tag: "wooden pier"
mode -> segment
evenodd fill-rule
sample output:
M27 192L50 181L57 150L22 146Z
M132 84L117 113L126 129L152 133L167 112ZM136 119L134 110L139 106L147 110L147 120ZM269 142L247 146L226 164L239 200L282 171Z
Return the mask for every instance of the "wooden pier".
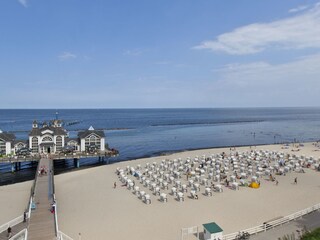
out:
M55 239L57 233L55 231L55 218L54 214L50 210L52 209L53 197L52 195L53 191L53 176L52 161L47 158L41 158L39 164L38 169L43 168L47 169L47 174L38 176L35 181L34 197L33 201L35 204L35 209L31 211L31 215L29 220L28 229L28 239L32 240Z

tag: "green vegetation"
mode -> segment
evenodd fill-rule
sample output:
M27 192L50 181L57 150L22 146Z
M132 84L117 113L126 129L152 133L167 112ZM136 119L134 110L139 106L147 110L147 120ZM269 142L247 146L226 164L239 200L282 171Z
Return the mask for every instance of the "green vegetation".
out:
M318 228L313 231L309 232L305 226L302 230L302 237L296 237L295 233L285 235L281 238L278 238L278 240L320 240L320 228Z
M301 239L302 240L320 240L320 228L315 229L314 231L307 233L305 233Z

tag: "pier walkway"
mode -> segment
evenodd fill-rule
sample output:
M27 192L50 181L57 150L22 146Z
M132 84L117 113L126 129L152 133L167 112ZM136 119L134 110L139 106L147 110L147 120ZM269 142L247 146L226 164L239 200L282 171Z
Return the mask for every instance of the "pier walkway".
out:
M36 178L34 197L35 208L32 212L29 220L28 233L28 240L40 240L47 239L49 240L56 239L54 214L50 210L52 206L52 194L53 190L52 173L53 175L52 166L52 161L47 158L41 158L38 169L40 169L43 167L48 170L47 175L41 175Z

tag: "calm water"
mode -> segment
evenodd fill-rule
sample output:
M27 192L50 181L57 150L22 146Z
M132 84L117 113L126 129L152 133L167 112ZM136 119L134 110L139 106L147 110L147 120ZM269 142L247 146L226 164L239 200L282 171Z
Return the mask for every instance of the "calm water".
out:
M71 137L76 135L77 130L86 129L92 125L95 129L101 129L105 130L109 146L117 149L121 152L119 157L110 160L115 161L120 161L162 154L168 152L191 149L239 145L253 145L283 142L291 142L295 139L299 141L314 141L320 139L320 108L254 108L246 109L241 109L105 109L57 110L61 119L68 123L75 121L80 121L80 123L66 127ZM18 138L26 139L33 120L44 121L54 119L56 110L0 110L0 130L14 132ZM57 164L56 169L61 170L73 166L69 162ZM95 164L96 159L88 159L80 164L84 165ZM0 171L5 172L9 166L1 166Z

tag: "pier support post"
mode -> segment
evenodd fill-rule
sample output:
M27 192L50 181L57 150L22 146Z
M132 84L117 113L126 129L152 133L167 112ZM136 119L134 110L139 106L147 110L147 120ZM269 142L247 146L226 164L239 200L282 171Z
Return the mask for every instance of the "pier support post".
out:
M80 167L80 163L79 159L75 158L74 159L74 165L77 169L78 168Z
M15 165L15 171L17 171L21 170L21 162L16 162Z

